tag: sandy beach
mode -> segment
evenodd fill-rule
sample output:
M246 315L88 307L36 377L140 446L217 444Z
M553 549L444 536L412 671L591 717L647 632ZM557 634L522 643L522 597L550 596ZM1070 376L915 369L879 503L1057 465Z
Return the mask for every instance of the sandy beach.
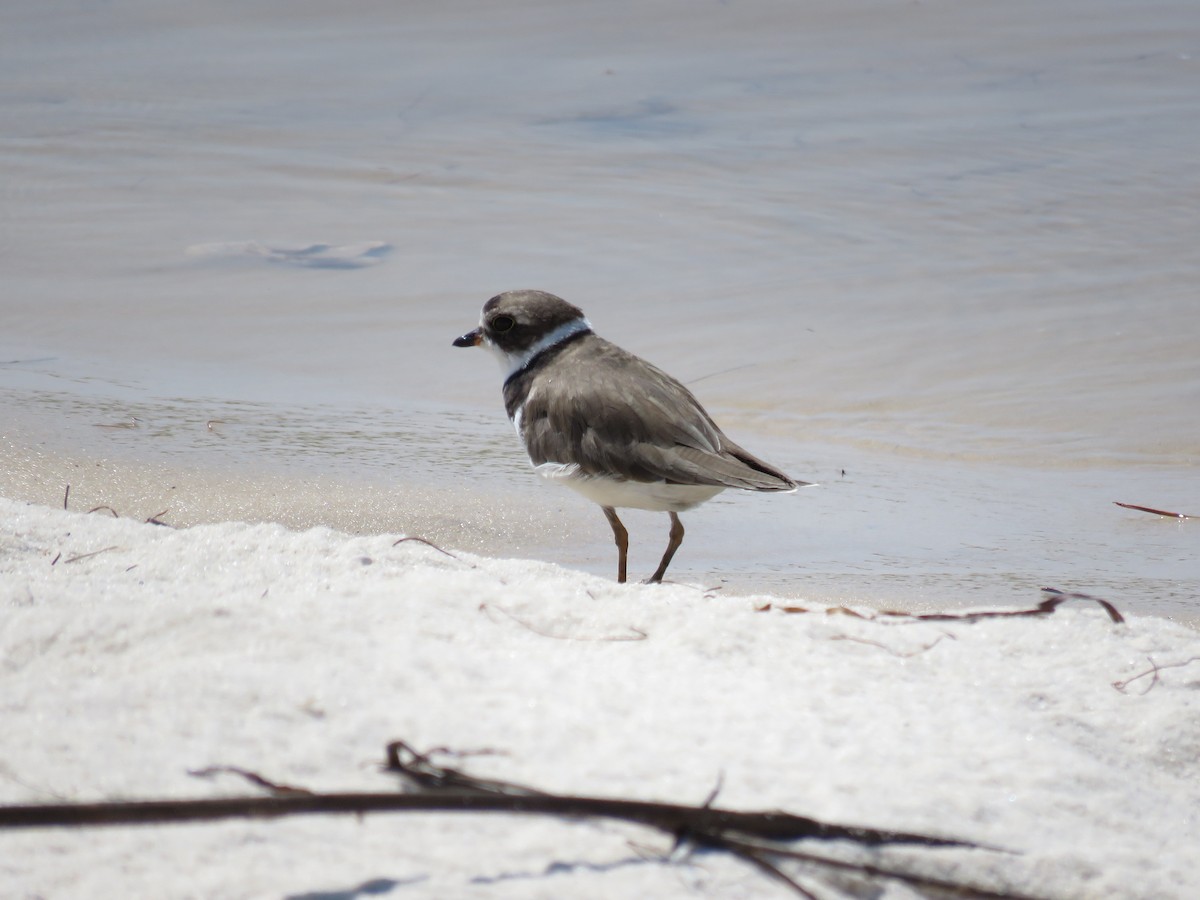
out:
M978 847L860 847L849 841L801 841L791 849L1008 896L1057 900L1200 896L1200 630L1197 522L1113 505L1200 514L1199 216L1200 14L1193 2L929 3L887 1L418 4L48 2L8 9L0 36L0 265L0 805L255 795L243 777L193 773L227 765L312 791L389 791L401 786L380 768L386 743L402 739L473 775L559 793L704 805L770 811L970 842ZM790 889L744 861L613 820L437 813L0 832L0 895L26 898L781 897ZM736 441L814 487L786 497L726 493L686 516L687 538L662 586L617 585L611 532L596 507L535 477L504 415L494 362L451 347L489 296L512 287L549 289L584 307L597 331L679 377ZM927 884L780 857L786 875L821 899L933 896ZM629 514L632 577L650 573L667 535L664 515ZM1111 601L1123 623L1086 597L1033 616L1046 587Z
M205 780L188 773L214 766L240 766L275 781L321 791L386 791L398 785L379 768L387 741L489 753L452 760L475 774L559 792L699 804L719 782L721 806L783 810L830 821L980 842L1006 851L911 848L863 852L839 843L804 848L1034 898L1188 897L1199 884L1192 850L1200 836L1195 760L1200 744L1200 664L1195 631L1149 616L1117 624L1092 603L1066 605L1050 616L957 622L862 618L815 604L805 612L769 596L731 597L686 585L630 586L536 562L444 554L420 543L266 525L215 525L181 529L0 501L6 528L0 550L0 575L10 598L3 621L4 731L0 788L7 803L228 796L255 792L233 774ZM359 896L373 882L381 895L454 897L787 896L786 890L749 866L713 853L666 862L671 842L632 825L445 814L1 833L3 882L19 896ZM792 865L787 869L819 896L845 896L847 885L819 867ZM913 895L894 881L875 879L889 898Z

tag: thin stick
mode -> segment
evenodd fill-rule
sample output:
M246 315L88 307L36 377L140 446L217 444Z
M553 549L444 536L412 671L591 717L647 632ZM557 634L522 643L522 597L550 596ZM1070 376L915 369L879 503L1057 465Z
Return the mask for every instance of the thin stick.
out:
M1137 511L1140 511L1160 516L1181 519L1185 519L1196 518L1196 516L1174 512L1166 511L1144 506L1114 501L1114 504L1120 507Z
M406 542L417 542L427 546L457 561L462 562L472 568L476 568L472 563L466 563L454 554L442 548L428 539L416 536L408 536L398 539L393 543L393 547Z
M912 658L931 649L947 637L953 637L946 634L941 634L933 641L918 648L907 652L897 650L881 642L849 635L833 635L828 639L846 641L863 644L880 648L894 656L902 658Z
M1067 592L1051 587L1043 587L1041 592L1052 595L1033 608L1010 610L994 610L975 612L949 613L928 613L920 614L891 610L863 613L845 606L833 607L823 610L827 614L843 615L868 621L889 622L940 621L955 621L972 622L983 619L1025 617L1041 617L1053 614L1059 606L1070 601L1083 601L1095 603L1102 607L1114 623L1124 623L1125 619L1111 602L1091 595L1074 592ZM806 607L777 607L782 613L815 613ZM769 603L755 608L758 613L772 610L773 606Z
M613 818L637 823L671 832L687 829L693 833L729 830L763 839L787 841L809 838L850 840L864 845L911 844L933 847L979 847L969 842L924 835L832 824L781 812L751 812L642 801L565 795L490 793L456 788L425 793L365 793L287 794L275 796L0 806L0 828L16 828L156 824L223 820L233 818L271 818L317 814L358 814L392 812L492 812Z
M1061 605L1067 602L1076 600L1096 603L1102 607L1114 623L1124 623L1125 619L1112 603L1104 599L1081 593L1065 592L1053 587L1042 587L1042 592L1052 595L1031 609L991 611L958 614L944 613L918 614L909 617L925 621L951 621L955 620L972 621L989 618L1032 617L1051 615Z
M1130 684L1147 676L1153 676L1150 684L1141 694L1147 693L1160 682L1159 672L1164 669L1185 667L1195 662L1200 662L1200 655L1180 662L1164 664L1158 664L1148 658L1151 668L1127 679L1112 682L1113 687L1123 693L1127 693L1127 689Z
M114 545L92 552L71 557L63 560L64 564L72 563L93 557L108 551L118 549L118 547Z
M213 766L198 770L189 770L188 774L194 777L203 778L211 778L220 774L233 774L243 778L252 784L265 789L277 796L300 795L313 795L312 791L305 788L284 784L270 780L257 773L236 766Z
M489 615L493 609L507 617L518 625L539 636L557 640L587 642L625 642L646 640L649 636L646 632L633 626L628 626L630 634L599 635L592 636L582 635L556 634L542 629L526 621L515 614L499 606L491 606L485 603L481 603L479 609Z
M783 859L790 859L868 876L898 880L911 885L949 892L950 896L980 900L1036 900L1030 895L1002 892L929 876L924 876L870 863L830 858L806 850L763 845L735 836L721 836L718 849L725 849L749 860L753 853L768 855Z

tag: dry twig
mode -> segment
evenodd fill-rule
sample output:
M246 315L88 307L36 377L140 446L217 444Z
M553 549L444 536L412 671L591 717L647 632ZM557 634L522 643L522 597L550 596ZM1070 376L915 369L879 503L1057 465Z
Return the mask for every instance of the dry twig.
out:
M1053 587L1042 587L1042 592L1051 595L1036 606L1029 609L988 611L969 613L933 613L916 615L904 613L885 612L881 615L909 618L925 621L974 621L992 618L1025 617L1039 617L1053 614L1062 604L1072 601L1082 601L1096 603L1102 607L1114 623L1124 623L1124 617L1109 601L1083 593L1065 592Z
M427 539L416 536L408 536L398 539L393 543L393 547L406 542L416 542L427 546L471 568L476 568L476 566L461 559L454 554L444 549Z
M1198 517L1192 515L1174 512L1166 511L1150 507L1114 501L1114 504L1120 507L1132 510L1144 512L1164 517L1174 518L1183 520Z
M281 784L238 767L218 766L191 773L202 777L229 771L271 791L271 796L182 800L37 805L0 807L0 828L61 827L179 823L239 818L260 819L309 814L408 812L493 812L616 819L654 828L673 836L677 846L690 845L704 850L729 852L806 896L813 896L780 866L781 861L794 861L820 869L850 872L879 881L895 881L919 888L951 891L955 896L1005 900L1030 899L947 879L937 879L881 864L832 859L792 845L801 840L844 840L867 848L897 845L985 850L999 849L965 841L927 835L836 824L782 812L752 812L714 808L715 790L701 806L552 794L513 783L478 778L433 761L433 755L452 755L446 748L421 753L402 741L388 744L385 770L399 775L413 790L407 792L320 794Z
M208 767L197 770L189 770L188 774L194 777L209 778L222 774L233 774L243 778L256 786L264 788L275 796L313 795L313 791L303 788L284 784L270 780L259 774L239 767L222 765Z
M649 637L646 632L633 626L628 626L630 634L603 635L589 636L585 635L557 634L540 628L526 621L515 614L499 606L494 607L484 603L480 603L479 610L488 614L494 609L522 627L537 635L551 639L584 642L633 642L645 640Z
M70 557L64 560L63 559L64 564L72 563L84 560L112 550L118 549L117 545L113 545L99 550Z
M954 639L952 635L943 633L931 642L909 651L899 651L882 642L872 640L849 635L834 635L828 639L837 640L859 643L880 648L897 657L904 658L912 658L930 650L944 639L948 637Z
M1052 595L1033 608L1010 610L996 610L956 613L929 613L919 614L893 610L883 610L875 612L862 612L843 606L833 607L823 610L828 615L843 615L870 621L959 621L970 622L994 618L1037 617L1047 616L1055 612L1059 606L1070 601L1084 601L1096 603L1102 607L1114 623L1123 623L1125 619L1112 603L1101 598L1077 592L1065 592L1052 587L1043 587L1042 592ZM805 607L793 606L776 607L769 603L756 608L756 612L766 612L776 608L782 613L799 614L816 612Z
M1147 676L1153 676L1150 684L1141 692L1143 696L1151 690L1160 682L1159 672L1165 669L1185 667L1195 662L1200 662L1200 655L1180 662L1157 665L1152 659L1146 658L1152 668L1126 679L1117 681L1112 683L1114 688L1123 693L1128 693L1127 689L1130 684Z

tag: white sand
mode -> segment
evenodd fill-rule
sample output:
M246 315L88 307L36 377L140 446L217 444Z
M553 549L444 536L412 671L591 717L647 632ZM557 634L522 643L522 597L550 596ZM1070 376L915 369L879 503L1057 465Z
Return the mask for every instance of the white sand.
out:
M868 621L841 614L755 611L772 598L725 598L688 586L627 586L527 560L451 559L421 544L267 525L207 525L181 530L0 500L0 594L2 598L0 797L5 803L244 794L251 790L233 777L199 781L187 770L217 764L243 766L283 782L326 790L388 790L395 782L376 768L388 740L500 752L462 762L470 772L564 792L697 803L724 777L720 806L784 810L844 823L925 832L1008 847L1015 856L976 850L893 849L872 857L985 886L1045 897L1195 897L1200 891L1195 850L1200 844L1200 661L1114 688L1142 671L1200 656L1197 633L1165 620L1140 616L1115 626L1098 607L1065 607L1053 616L960 623ZM54 830L0 833L0 883L6 896L130 897L434 896L438 897L787 897L786 890L743 864L709 854L671 865L645 858L629 841L666 849L667 840L632 826L478 815L390 816L78 831ZM804 883L824 897L838 894L806 874ZM882 897L914 896L894 885Z

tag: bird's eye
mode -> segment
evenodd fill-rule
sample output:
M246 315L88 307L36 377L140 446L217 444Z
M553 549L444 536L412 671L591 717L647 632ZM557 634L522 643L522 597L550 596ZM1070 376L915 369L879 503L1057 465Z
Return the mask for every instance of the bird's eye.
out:
M508 331L515 327L515 321L512 317L504 315L500 315L491 320L490 326L493 331L497 333L503 333Z

